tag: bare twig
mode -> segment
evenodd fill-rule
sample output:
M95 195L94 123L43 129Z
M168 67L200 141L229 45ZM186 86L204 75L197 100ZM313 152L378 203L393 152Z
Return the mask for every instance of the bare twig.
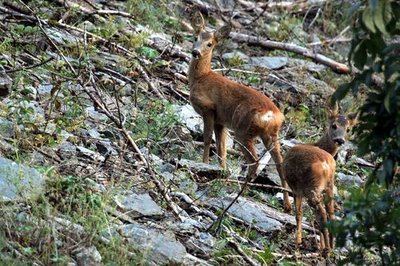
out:
M57 0L58 3L68 8L74 8L78 7L79 11L86 14L91 15L96 15L94 14L103 15L116 15L130 18L134 17L129 13L117 10L105 10L98 9L92 4L88 1L84 1L87 3L92 7L88 8L81 5L77 5L77 4L78 3L67 0Z
M36 68L46 64L51 61L55 59L52 57L51 57L46 60L36 64L30 66L24 67L18 69L6 70L5 72L9 74L9 73L13 73L21 71L24 71L30 69Z
M249 44L271 49L277 49L284 50L296 53L304 56L313 60L318 63L320 63L329 67L334 71L341 74L347 74L351 72L349 67L346 65L335 61L323 55L316 53L313 51L303 47L293 44L278 42L259 38L255 36L251 36L246 34L231 32L230 35L235 41L247 43Z
M254 266L259 265L259 264L253 261L242 249L239 245L239 244L234 241L232 240L234 239L228 239L228 244L236 250L248 264Z
M265 188L270 189L278 190L284 192L284 191L292 193L290 192L293 192L289 189L284 188L279 186L267 185L265 184L249 183L248 186L253 187ZM247 183L245 181L241 181L233 179L221 179L223 180L218 180L220 181L228 183L236 183L243 184ZM209 181L211 182L215 181L213 180L214 181Z

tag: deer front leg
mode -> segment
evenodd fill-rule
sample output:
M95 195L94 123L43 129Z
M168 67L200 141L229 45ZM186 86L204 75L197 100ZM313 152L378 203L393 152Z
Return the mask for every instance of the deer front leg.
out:
M226 148L227 128L222 125L214 125L214 130L216 138L217 150L218 158L220 166L224 169L226 169L226 158L227 152Z
M212 136L214 125L214 114L212 112L208 112L203 115L204 126L203 135L204 145L203 162L205 163L209 163L209 161L210 155L209 157L211 143L212 141Z

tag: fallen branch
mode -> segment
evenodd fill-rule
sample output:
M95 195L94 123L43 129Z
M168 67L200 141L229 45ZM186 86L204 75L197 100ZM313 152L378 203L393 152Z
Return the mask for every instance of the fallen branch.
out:
M231 239L228 239L228 244L235 249L238 254L241 255L244 260L250 265L254 266L259 265L259 264L253 261L241 248L238 243L237 243Z
M58 3L68 8L78 8L79 11L85 14L90 15L96 15L94 14L101 15L116 15L130 18L134 17L129 13L117 10L102 9L98 9L93 5L90 6L93 8L88 8L78 4L78 3L67 0L57 0Z
M270 49L276 49L288 51L296 53L304 56L305 57L309 58L318 63L320 63L329 67L335 72L341 74L346 74L351 73L350 68L346 65L335 61L323 55L316 53L312 50L293 44L279 42L262 39L258 37L240 33L232 32L231 31L230 36L235 41Z
M283 188L284 187L270 185L254 183L249 183L248 186L252 187L256 187L272 189L277 190L284 192L284 191L287 192L291 193L293 192L289 189ZM244 184L246 183L245 181L241 181L232 179L222 179L217 181L219 181L219 182L234 183ZM215 180L211 181L212 182Z

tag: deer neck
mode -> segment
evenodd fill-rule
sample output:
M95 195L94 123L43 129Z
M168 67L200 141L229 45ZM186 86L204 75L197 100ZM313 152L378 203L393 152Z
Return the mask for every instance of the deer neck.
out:
M211 71L211 53L210 55L201 57L197 59L193 57L189 67L189 74L188 72L189 80L189 84L190 88L191 86L195 81Z
M314 145L324 150L329 153L334 157L337 153L339 149L335 143L331 140L330 136L326 133L318 142L314 143Z

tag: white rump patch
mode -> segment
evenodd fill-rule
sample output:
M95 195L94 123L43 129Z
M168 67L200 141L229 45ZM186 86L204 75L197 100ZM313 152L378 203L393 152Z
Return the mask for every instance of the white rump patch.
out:
M271 111L269 111L260 116L260 120L263 121L267 122L273 119L274 117L274 113Z
M329 170L329 168L330 168L328 163L325 161L322 163L322 168L325 170Z

